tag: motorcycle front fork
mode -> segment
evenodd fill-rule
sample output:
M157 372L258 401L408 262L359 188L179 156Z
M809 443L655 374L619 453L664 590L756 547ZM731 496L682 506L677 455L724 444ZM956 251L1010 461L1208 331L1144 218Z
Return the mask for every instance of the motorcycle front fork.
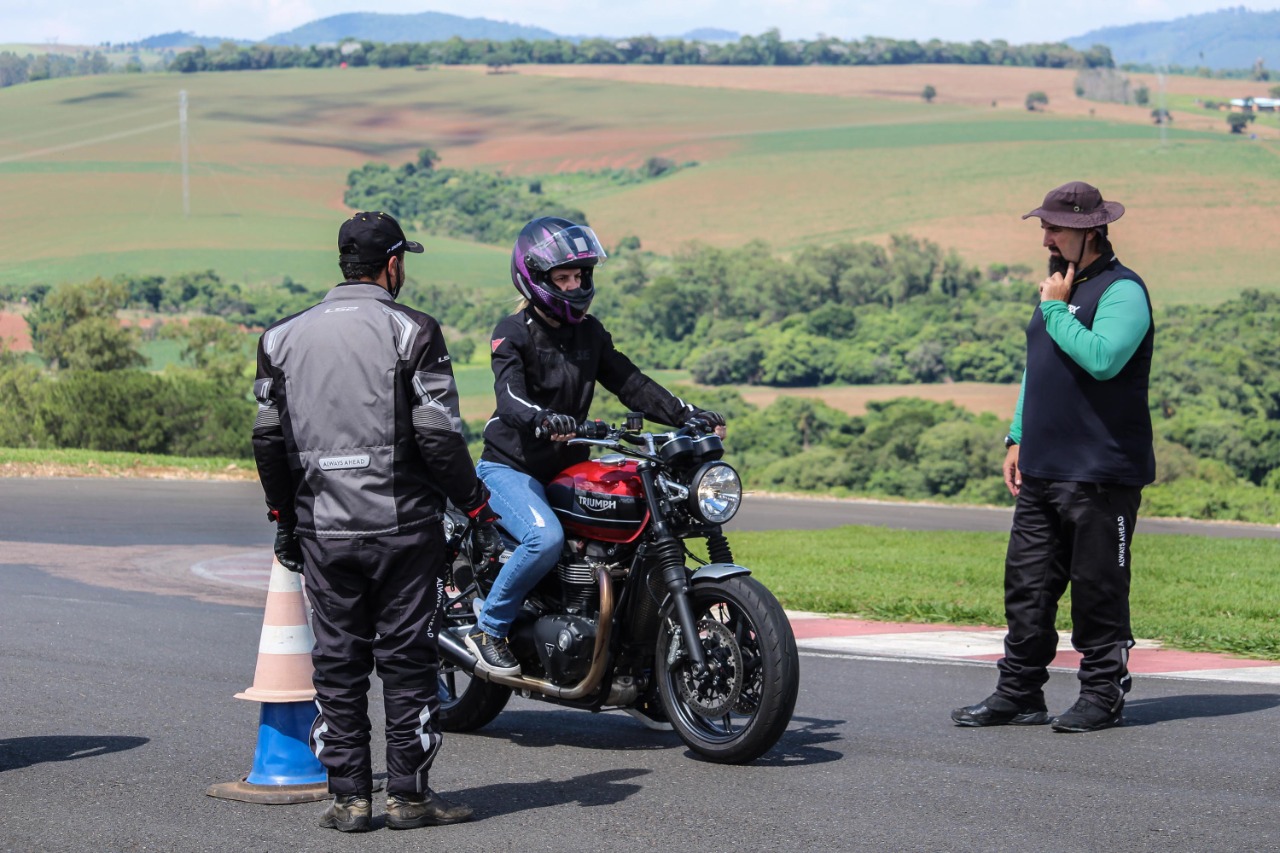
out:
M689 595L689 587L681 544L674 538L668 538L657 543L654 549L656 558L662 567L663 579L672 598L675 612L688 654L692 661L694 674L701 676L706 670L705 654L700 641Z

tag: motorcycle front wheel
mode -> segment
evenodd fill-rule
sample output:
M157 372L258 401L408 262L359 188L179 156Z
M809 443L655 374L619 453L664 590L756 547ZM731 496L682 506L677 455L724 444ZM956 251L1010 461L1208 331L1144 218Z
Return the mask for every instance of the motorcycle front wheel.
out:
M768 589L751 577L741 576L693 585L690 595L698 636L707 665L703 674L696 673L672 608L664 611L657 642L655 663L661 699L669 721L686 745L699 755L717 763L742 764L754 760L777 744L790 721L798 693L799 661L793 633L782 607Z

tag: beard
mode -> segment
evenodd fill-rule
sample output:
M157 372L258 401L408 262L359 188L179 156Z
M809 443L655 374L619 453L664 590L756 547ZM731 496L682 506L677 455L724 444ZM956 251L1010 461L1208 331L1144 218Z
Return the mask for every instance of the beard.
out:
M1048 260L1048 273L1050 277L1056 274L1066 275L1069 264L1068 260L1060 254L1050 254Z

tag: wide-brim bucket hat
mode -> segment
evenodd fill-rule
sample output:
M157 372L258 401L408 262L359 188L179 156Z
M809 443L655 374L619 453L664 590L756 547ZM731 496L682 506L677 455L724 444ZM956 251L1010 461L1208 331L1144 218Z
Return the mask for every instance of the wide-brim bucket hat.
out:
M1115 221L1123 216L1125 209L1119 202L1104 201L1100 192L1096 187L1081 181L1073 181L1049 191L1045 196L1041 206L1023 215L1022 219L1037 217L1050 224L1060 227L1076 229L1095 228Z

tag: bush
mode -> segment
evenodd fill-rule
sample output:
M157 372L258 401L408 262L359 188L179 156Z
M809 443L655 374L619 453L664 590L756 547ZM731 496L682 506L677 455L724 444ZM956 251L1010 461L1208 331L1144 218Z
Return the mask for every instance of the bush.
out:
M1025 103L1026 109L1030 111L1035 111L1039 108L1047 106L1049 102L1048 97L1043 91L1033 91L1026 96Z
M642 171L647 177L654 178L659 177L673 171L677 168L677 164L673 160L662 157L651 157L647 159L642 167Z
M1130 103L1130 82L1128 77L1112 68L1104 67L1083 69L1076 75L1074 88L1077 96L1095 101L1118 103ZM1040 91L1032 95L1044 95ZM1029 103L1028 109L1034 109Z
M1255 120L1256 116L1252 113L1244 113L1232 112L1225 117L1232 134L1242 134L1247 126Z
M64 371L57 375L43 373L27 365L0 372L0 445L16 447L42 447L158 453L177 455L246 457L251 454L250 435L255 413L254 405L243 397L228 393L226 387L189 370L162 376L135 370L105 371Z

